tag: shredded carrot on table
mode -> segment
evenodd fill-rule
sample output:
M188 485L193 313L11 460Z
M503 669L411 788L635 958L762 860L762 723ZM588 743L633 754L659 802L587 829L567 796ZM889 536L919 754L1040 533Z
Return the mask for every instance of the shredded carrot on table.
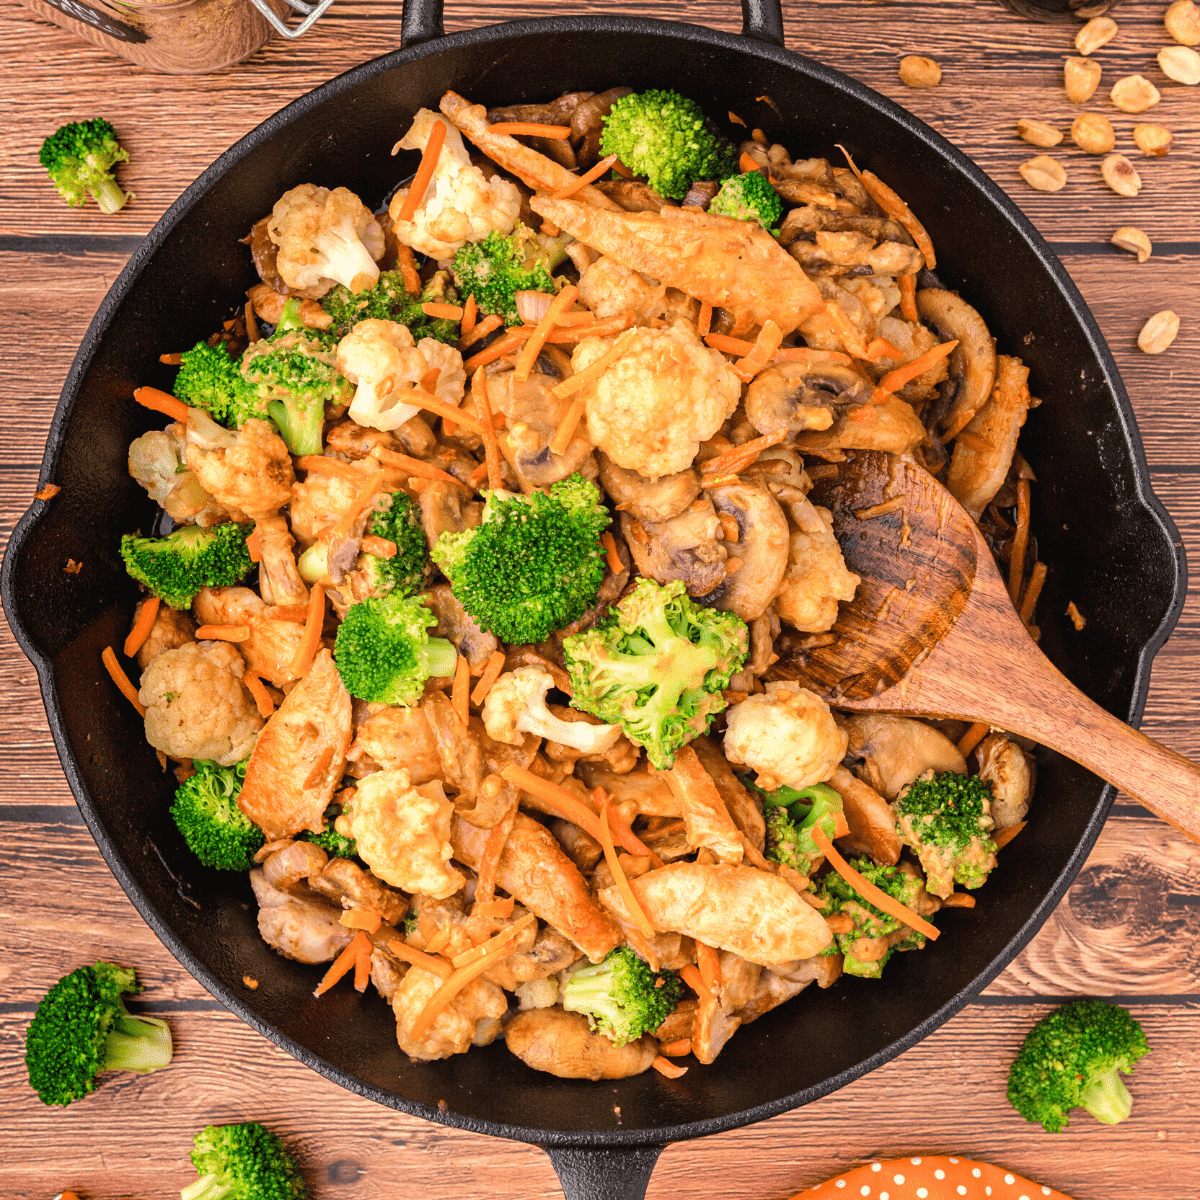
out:
M1008 588L1010 599L1015 607L1019 602L1024 574L1024 568L1028 545L1030 525L1031 491L1029 479L1019 479L1017 483L1017 501L1016 530L1011 549L1009 569Z
M378 558L387 559L393 558L398 552L398 547L394 541L373 535L366 535L361 540L360 547L362 552Z
M551 199L563 199L569 197L601 177L604 173L615 165L618 160L618 156L614 154L600 160L584 174L563 188L552 194Z
M357 960L362 952L364 944L369 959L371 944L364 931L358 931L350 942L334 961L314 991L314 996L319 997L329 990L356 966Z
M169 394L153 387L140 387L134 391L134 400L142 406L165 414L180 422L187 422L189 407L184 402Z
M552 437L549 443L549 450L558 455L563 455L569 446L584 415L586 406L584 400L577 397L571 404Z
M391 939L387 944L390 951L397 957L440 977L444 980L449 978L453 973L453 968L445 959L436 958L397 939Z
M610 531L605 531L599 541L606 551L609 570L615 575L620 574L625 568L620 557L613 535Z
M440 302L424 302L421 309L425 315L435 318L449 319L455 321L461 321L464 311L461 306Z
M951 340L934 347L914 360L887 373L879 382L879 387L894 393L909 382L930 369L952 352L958 344L958 340Z
M297 458L296 465L301 469L306 471L338 475L346 480L358 483L363 479L362 473L350 465L330 456L320 455L306 455Z
M464 330L457 347L461 352L485 337L503 324L502 318L496 314L489 314L478 320L469 331ZM467 307L468 311L474 299L474 293L468 298Z
M514 898L510 896L502 899L495 899L488 901L481 901L477 900L472 910L472 914L486 918L503 919L511 916L515 903Z
M434 173L447 132L447 125L439 119L432 125L425 149L405 199L394 219L394 223L410 221L419 207Z
M257 563L261 561L262 557L261 541L257 525L250 535L246 539L246 548L252 563Z
M490 345L464 361L463 366L465 371L469 373L480 367L502 358L510 352L519 348L522 344L525 336L510 330L504 337L498 338ZM483 322L476 330L482 327Z
M687 1072L689 1068L679 1066L660 1054L652 1061L651 1066L667 1079L677 1079Z
M135 708L143 718L147 711L138 698L138 690L132 683L120 665L112 647L108 646L102 652L102 661L114 683Z
M704 980L697 966L689 963L679 969L678 974L697 994L703 1002L713 1002L716 998Z
M319 646L324 619L325 593L323 586L319 583L312 586L305 625L300 644L288 669L292 676L299 678L306 674Z
M990 727L988 723L976 722L970 726L957 743L958 750L964 757L971 753L989 732Z
M916 303L916 274L904 274L897 278L901 297L900 306L902 317L907 321L914 323L919 322L919 313Z
M869 902L907 926L933 940L940 936L938 929L901 903L868 881L848 863L835 848L817 822L809 831L816 845L836 872Z
M147 639L156 619L161 603L160 598L156 596L150 596L143 602L135 622L124 643L123 650L126 657L132 659Z
M506 656L503 651L498 650L491 655L479 680L471 694L471 702L478 706L482 705L487 695L504 669Z
M528 337L518 356L514 372L514 382L523 382L527 380L545 343L547 336L558 323L559 319L579 296L579 288L572 284L568 284L554 297L544 314Z
M529 912L511 924L505 927L488 940L451 958L451 962L457 970L490 955L536 921L535 913Z
M370 453L380 462L404 471L410 475L433 480L461 484L455 477L424 461L377 445Z
M557 140L564 140L570 137L571 129L570 125L560 125L540 124L532 122L498 122L487 127L488 133L507 136L533 136L549 138Z
M685 1056L691 1052L691 1038L681 1038L660 1046L660 1054L666 1057L674 1057Z
M1004 847L1020 833L1026 825L1027 821L1022 821L1003 830L993 838L997 850Z
M382 917L379 912L369 909L350 909L343 912L338 920L342 926L371 933L376 932L382 923Z
M422 288L419 272L416 265L415 256L411 247L403 243L398 243L397 266L401 273L406 291L409 296L414 298L420 295Z
M332 528L331 538L348 537L356 521L371 505L375 496L382 488L385 475L384 470L380 469L368 476L352 502Z
M160 364L178 366L182 363L182 352L167 352L169 353L160 354L159 358Z
M473 292L468 296L463 308L460 327L460 340L465 341L475 327L478 312L476 299Z
M270 717L275 710L273 699L259 676L247 670L243 677L243 682L253 697L260 715L265 719Z
M625 355L625 347L619 342L612 349L586 367L561 382L551 390L551 395L558 399L563 399L573 394L587 384L601 376L610 366Z
M722 981L721 969L719 957L715 948L697 940L696 947L697 967L708 991L715 996L719 995Z
M465 730L469 723L469 665L465 657L459 654L457 659L452 688L452 706Z
M726 450L712 459L701 464L703 476L718 477L729 474L737 474L753 463L762 452L780 443L787 435L787 429L783 428Z
M493 417L485 369L481 367L476 369L472 377L471 388L476 408L481 418L480 431L484 446L488 483L490 489L495 490L503 486L501 457Z

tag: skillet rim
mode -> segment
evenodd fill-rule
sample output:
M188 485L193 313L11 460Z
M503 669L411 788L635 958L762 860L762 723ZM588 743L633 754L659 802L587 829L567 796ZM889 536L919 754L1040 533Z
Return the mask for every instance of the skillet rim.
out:
M54 479L64 445L66 428L84 378L113 317L167 236L227 171L307 110L369 79L420 59L478 44L531 35L577 32L648 35L672 41L699 42L763 59L804 75L871 108L923 143L971 184L1028 246L1070 308L1113 399L1139 505L1160 528L1176 566L1172 595L1160 622L1138 653L1127 720L1136 727L1145 708L1152 660L1176 624L1186 595L1186 560L1177 528L1150 486L1149 470L1133 411L1109 348L1072 279L1036 229L1006 193L947 139L890 100L861 83L806 56L755 37L654 18L595 16L566 16L497 23L446 35L377 57L314 88L272 115L219 156L171 205L138 246L94 315L66 378L48 435L40 480ZM911 1048L965 1006L1011 962L1053 911L1085 862L1111 808L1116 789L1104 784L1080 841L1048 892L1004 948L968 985L918 1025L875 1054L816 1085L755 1107L674 1126L590 1131L531 1128L442 1111L369 1085L289 1038L255 1012L193 956L135 882L95 813L65 730L51 663L38 651L22 620L14 579L16 561L49 502L35 501L14 527L4 559L0 593L15 639L36 669L50 727L66 778L93 838L117 880L166 948L221 1004L297 1060L350 1091L391 1108L449 1126L555 1148L612 1146L647 1147L704 1136L764 1120L827 1095Z

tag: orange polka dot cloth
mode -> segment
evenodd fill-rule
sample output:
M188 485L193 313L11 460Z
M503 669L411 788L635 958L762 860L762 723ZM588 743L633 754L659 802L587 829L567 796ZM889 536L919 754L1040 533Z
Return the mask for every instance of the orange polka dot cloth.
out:
M792 1200L964 1200L1071 1200L1065 1194L1033 1182L997 1166L964 1158L940 1156L925 1156L871 1162L797 1194Z

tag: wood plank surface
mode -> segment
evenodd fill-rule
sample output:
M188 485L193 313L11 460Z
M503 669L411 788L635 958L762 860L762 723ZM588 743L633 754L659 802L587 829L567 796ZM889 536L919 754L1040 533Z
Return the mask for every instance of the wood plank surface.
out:
M561 1194L547 1157L537 1149L433 1125L377 1107L313 1074L224 1011L172 958L143 923L98 855L61 775L31 667L0 623L0 1197L41 1200L71 1186L90 1199L172 1197L192 1177L186 1157L192 1133L207 1122L259 1118L295 1142L317 1200L364 1197L551 1197ZM779 1199L868 1157L945 1152L994 1160L1081 1200L1196 1200L1200 1161L1200 850L1133 804L1120 800L1080 878L1031 944L976 1002L904 1056L808 1108L744 1129L666 1149L649 1188L653 1200L676 1195ZM1200 375L1200 217L1200 91L1166 81L1156 66L1165 0L1122 0L1118 37L1097 55L1105 74L1098 94L1082 108L1066 101L1060 73L1075 27L1028 24L991 0L785 0L788 46L862 79L937 128L981 165L1033 219L1074 277L1114 352L1138 418L1155 489L1177 524L1191 559L1191 592L1175 635L1156 659L1143 729L1188 756L1200 757L1200 423L1195 382ZM398 44L400 5L393 0L338 0L312 32L293 44L277 39L245 63L207 77L153 76L36 18L14 0L0 0L0 56L5 72L0 130L0 551L37 486L44 442L61 385L92 314L142 236L194 177L229 145L305 90ZM72 967L95 956L135 963L147 988L146 1007L170 1018L181 1053L171 1069L142 1079L125 1076L65 1111L44 1109L24 1082L23 1033L44 988ZM1058 1136L1024 1124L1006 1104L1004 1074L1028 1027L1064 996L1116 996L1144 1023L1154 1051L1133 1077L1134 1117L1111 1129L1080 1115ZM116 124L133 158L121 177L138 199L113 217L62 206L35 160L41 140L63 121L103 114ZM1066 141L1055 150L1071 180L1060 194L1038 194L1021 181L1017 166L1037 152L1014 135L1018 116L1048 119L1064 130L1079 110L1105 112L1146 183L1137 199L1120 199L1099 182L1099 163ZM737 31L742 21L733 0L637 4L583 0L570 10L607 15L631 11ZM445 17L449 30L564 10L550 0L453 0ZM1162 103L1140 118L1117 112L1106 97L1112 81L1140 71L1162 90ZM1136 350L1135 337L1147 315L1169 306L1184 318L1179 340L1154 359ZM929 53L945 70L938 89L910 90L895 75L903 53ZM1171 155L1146 160L1131 147L1130 130L1141 119L1166 124L1177 136ZM1119 224L1138 224L1155 242L1155 256L1140 266L1107 244Z

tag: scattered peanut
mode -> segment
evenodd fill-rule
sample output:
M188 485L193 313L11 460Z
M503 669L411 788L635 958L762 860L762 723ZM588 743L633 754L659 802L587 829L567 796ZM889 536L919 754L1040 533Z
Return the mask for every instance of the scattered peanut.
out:
M1116 22L1109 17L1096 17L1086 23L1076 34L1075 45L1080 54L1086 56L1092 54L1113 39L1118 30Z
M1163 310L1153 315L1145 324L1139 334L1137 340L1139 348L1148 355L1162 353L1172 344L1179 332L1180 319L1172 310Z
M1159 50L1157 57L1160 68L1166 76L1174 81L1190 86L1200 83L1200 53L1183 45L1165 46Z
M1078 57L1068 57L1064 64L1064 85L1068 98L1075 103L1083 103L1090 99L1098 87L1102 72L1100 64L1090 59Z
M1047 123L1033 118L1020 118L1017 123L1017 131L1019 136L1027 142L1036 146L1046 148L1052 147L1060 143L1063 139L1062 131Z
M1167 8L1164 18L1164 23L1168 32L1178 43L1188 46L1200 45L1200 8L1191 0L1176 0Z
M942 72L939 64L930 57L918 55L906 55L901 59L898 70L899 77L903 83L912 88L924 88L937 86L941 82Z
M1089 154L1106 154L1113 150L1115 143L1115 135L1111 122L1099 113L1082 113L1076 117L1071 126L1071 136L1076 145Z
M1129 113L1140 113L1158 103L1161 98L1159 91L1151 82L1140 75L1131 75L1118 80L1113 86L1110 92L1110 100L1121 111Z
M1152 254L1152 244L1148 236L1140 229L1130 226L1117 228L1109 241L1118 248L1135 254L1139 263L1144 263Z
M1157 124L1146 123L1136 125L1133 130L1133 140L1143 155L1159 157L1165 155L1171 150L1173 143L1173 135L1169 129Z
M1047 192L1056 192L1062 189L1067 181L1066 172L1060 163L1047 155L1039 155L1021 164L1018 170L1028 184L1037 190Z
M1113 191L1123 196L1132 197L1136 196L1142 187L1142 180L1130 161L1123 155L1116 153L1109 155L1104 161L1101 169L1103 179Z

